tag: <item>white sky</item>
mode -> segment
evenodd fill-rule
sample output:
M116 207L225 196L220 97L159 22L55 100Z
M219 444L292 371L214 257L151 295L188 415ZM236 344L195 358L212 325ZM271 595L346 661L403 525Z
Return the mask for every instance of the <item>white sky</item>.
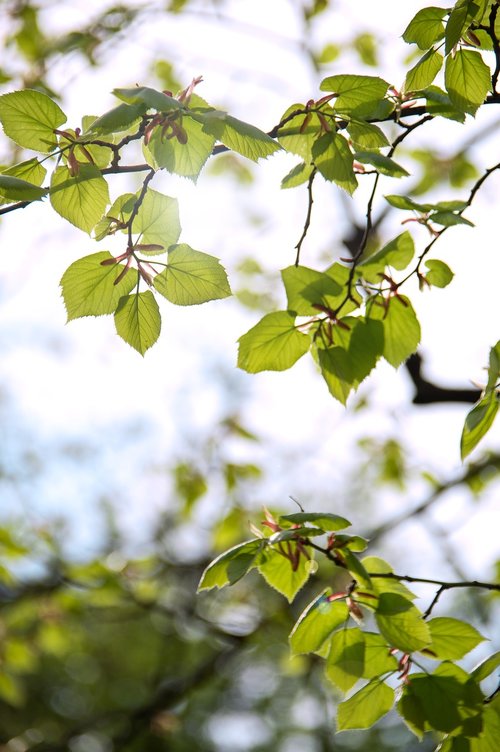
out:
M7 216L2 224L0 239L5 260L0 279L0 337L3 352L0 374L9 405L15 405L16 426L8 424L3 440L22 456L24 442L32 440L50 453L55 442L105 441L96 454L93 477L87 477L88 465L52 463L42 482L26 486L24 497L15 488L4 506L40 516L72 509L80 521L80 538L91 546L94 529L89 507L98 494L110 493L130 527L149 518L166 503L167 483L151 466L161 468L193 441L193 433L202 443L228 402L242 403L246 421L277 450L276 472L268 487L273 503L295 496L313 509L312 486L332 489L332 504L343 505L347 517L350 501L334 497L353 458L355 438L367 432L377 437L393 433L412 446L411 464L446 478L459 470L459 438L466 405L415 409L408 405L411 388L406 374L382 365L361 392L372 394L372 409L355 414L334 402L310 363L304 359L288 373L251 376L235 370L236 339L259 318L228 300L186 310L160 302L164 328L159 342L143 359L115 336L112 318L79 320L65 326L65 311L57 289L60 276L72 261L99 248L42 204ZM77 56L55 65L52 75L58 86L64 80L68 123L74 126L83 114L100 114L114 105L111 88L149 82L147 70L152 59L170 59L184 82L201 73L205 81L198 92L212 104L225 106L235 115L269 130L292 102L314 98L325 75L356 70L360 65L351 53L318 73L304 62L298 45L301 30L292 0L238 1L226 4L224 13L239 23L220 25L190 13L133 29L122 48L107 50L103 66L92 70ZM498 339L497 290L500 269L497 249L496 206L500 177L492 177L467 215L479 228L450 230L436 248L436 257L449 262L457 277L448 289L425 294L416 301L423 328L423 347L429 376L457 386L481 375L490 347ZM305 215L305 191L279 191L280 179L297 160L283 154L262 163L251 189L202 174L197 186L166 174L157 177L155 187L179 198L184 242L219 257L230 272L243 255L254 255L268 268L280 296L278 270L292 262ZM351 40L359 20L383 42L381 68L375 72L396 84L401 83L408 48L398 37L421 2L339 2L332 13L322 16L315 33L323 42ZM331 186L318 188L311 231L303 249L303 263L312 265L319 254L342 255L343 205L332 201ZM475 547L472 568L478 577L497 552L500 515L488 493L479 513L470 521L470 503L456 498L460 512L455 543L466 543L472 535L481 535L481 549ZM466 135L461 126L449 122L427 126L418 143L441 143L452 152ZM55 30L88 20L90 1L61 3L49 19ZM406 499L388 493L377 517L381 519L421 499L426 490L420 483ZM478 146L477 157L487 166L498 160L492 140ZM403 182L385 181L383 192L404 193ZM487 113L468 123L467 136L492 116ZM498 447L500 429L496 425L484 445ZM364 213L363 187L354 198L359 219ZM222 395L215 376L222 371L228 389ZM356 501L353 521L366 522ZM257 221L251 226L244 217L249 208ZM396 222L391 238L401 230Z

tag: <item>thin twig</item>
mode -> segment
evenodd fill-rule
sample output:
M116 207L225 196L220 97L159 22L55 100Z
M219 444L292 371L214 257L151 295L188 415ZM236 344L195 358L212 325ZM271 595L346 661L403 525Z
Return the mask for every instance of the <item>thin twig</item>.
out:
M312 207L314 202L312 188L315 177L317 173L317 168L314 167L309 178L307 186L308 194L308 204L305 222L301 236L295 247L297 254L296 252L295 266L299 266L301 247L306 237L310 226L312 211Z

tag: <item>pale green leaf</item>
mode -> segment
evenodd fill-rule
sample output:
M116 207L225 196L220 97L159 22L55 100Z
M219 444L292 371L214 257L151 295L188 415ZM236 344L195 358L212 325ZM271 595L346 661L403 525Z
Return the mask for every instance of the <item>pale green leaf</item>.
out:
M349 616L348 608L344 600L336 600L330 601L331 590L327 590L306 607L296 623L290 635L290 646L293 653L297 654L315 652L319 650L328 638L339 626L347 621Z
M368 164L374 166L379 173L392 177L398 178L408 176L409 173L400 165L390 158L377 152L362 151L364 152L354 152L354 159L362 164Z
M492 674L500 665L500 651L497 651L481 662L472 670L471 675L478 683Z
M429 49L420 59L413 68L408 71L405 78L404 91L409 92L416 91L427 88L434 80L441 68L443 63L443 56L434 49Z
M90 165L81 165L78 175L72 176L69 169L64 166L57 167L52 176L50 191L50 202L57 213L77 227L88 233L94 228L104 213L109 202L109 191L107 182L102 176L99 169Z
M302 104L294 104L286 110L281 119L284 124L279 130L278 135L278 139L281 145L288 151L301 157L307 166L311 162L313 145L322 131L322 125L316 113L308 112L306 106ZM295 115L293 114L300 111L300 114Z
M268 156L281 149L280 144L256 127L224 113L215 110L213 114L209 113L205 115L203 127L204 130L230 149L254 161Z
M382 635L375 633L363 631L365 643L365 660L363 674L363 678L370 679L387 674L395 673L398 669L398 661L395 656L390 654L387 643Z
M303 525L309 522L326 531L336 531L347 528L352 524L343 517L330 513L319 513L298 512L290 514L279 516L280 524L282 520L287 523Z
M364 149L378 149L389 145L389 141L383 131L376 124L361 121L351 120L347 126L350 138L355 146Z
M198 591L208 590L215 587L221 588L227 585L232 585L244 576L248 571L256 566L260 552L267 545L267 541L260 539L254 539L237 545L223 553L209 564L203 573L198 587Z
M353 114L360 113L364 113L365 108L371 108L373 103L384 98L388 88L389 84L379 77L367 76L351 74L341 74L327 77L321 83L319 88L323 91L332 92L336 95L335 109L341 111L348 111Z
M410 301L404 295L391 300L384 313L384 307L372 305L370 312L371 318L382 320L384 329L384 342L383 357L395 368L402 364L417 348L420 341L421 333L420 325Z
M150 255L161 253L177 242L181 231L177 200L149 188L133 222L133 234L139 234L139 244L150 244L162 246L162 250L156 251L141 251L141 254Z
M96 316L114 313L121 298L129 293L137 283L137 270L130 268L116 285L117 276L125 270L123 265L114 263L102 265L102 261L110 261L114 258L105 250L79 259L70 265L63 275L61 282L62 293L69 321L73 319L85 316Z
M15 201L32 201L39 200L48 193L48 189L41 188L25 180L4 173L0 175L0 197L10 202Z
M310 337L302 333L295 325L295 315L287 311L278 311L266 315L251 329L239 339L238 366L247 372L254 373L265 370L281 371L289 368L308 351L310 344Z
M301 162L292 169L281 181L281 188L286 189L296 187L303 184L308 181L314 168L312 164L307 165L303 162Z
M196 181L200 172L211 153L215 142L215 137L205 131L201 123L189 117L183 117L182 122L182 129L186 140L181 142L177 137L168 138L163 134L161 125L156 128L147 146L144 147L145 154L149 153L153 157L154 167L159 168L165 168L170 172Z
M380 594L386 592L391 592L396 593L410 600L416 597L403 583L395 579L388 577L377 577L376 574L393 574L393 569L389 564L381 558L373 556L367 556L361 560L363 565L370 575L372 588L376 594Z
M293 265L284 269L281 273L287 296L288 311L293 311L298 315L317 315L321 309L317 306L333 308L341 295L343 289L330 275L302 266Z
M326 180L334 182L350 194L354 192L357 186L357 180L353 170L353 155L346 139L338 133L325 133L316 140L312 148L312 154L316 167Z
M488 380L486 388L486 392L489 392L494 389L499 385L500 375L500 339L493 348L490 349L489 357Z
M303 554L299 555L296 566L277 547L270 545L261 553L258 565L258 571L269 585L275 589L291 602L310 577L311 573L310 562ZM285 550L297 553L297 542L289 541Z
M337 712L337 723L338 731L350 729L364 729L372 726L392 708L394 701L394 690L379 679L375 679L349 698L340 703Z
M442 20L448 12L446 8L428 7L418 11L408 25L403 34L404 42L417 44L422 50L426 50L439 40L444 37L445 31L444 25Z
M358 267L359 270L364 279L373 282L380 282L380 273L383 273L386 267L390 266L395 269L402 270L408 266L414 256L415 250L413 238L409 232L405 231L388 243L382 248L366 258Z
M25 89L25 90L8 93L0 96L0 118L5 134L22 147L28 148L44 153L50 152L57 146L57 135L53 132L66 121L66 116L59 106L47 95L35 90Z
M143 103L131 105L123 103L102 115L94 120L89 128L89 132L101 135L110 134L126 130L145 112L146 108Z
M484 62L480 53L472 50L460 49L454 56L450 55L446 58L445 73L445 81L446 89L452 102L459 110L474 115L479 106L483 103L491 87L491 72L489 66Z
M463 657L481 642L485 639L474 627L460 620L450 617L435 617L427 622L430 630L432 642L425 651L426 654L441 660L457 660Z
M326 677L342 691L346 692L353 687L359 679L363 677L365 668L365 643L364 636L359 628L341 629L332 635L327 661L326 668Z
M425 275L425 277L428 283L436 287L443 288L447 286L452 280L454 275L453 273L447 264L439 260L431 259L426 259L425 264L428 270Z
M119 336L142 355L157 341L161 327L161 319L158 305L151 291L147 291L140 293L134 293L121 298L114 316L116 329Z
M144 111L151 109L156 110L159 112L168 112L174 110L186 110L186 107L176 99L164 93L148 87L138 87L129 89L114 89L113 94L118 98L128 104L135 105L142 105Z
M498 411L499 404L496 392L492 391L484 396L480 400L471 410L466 417L461 437L460 447L462 461L468 456L490 429Z
M379 600L375 616L378 628L390 646L407 653L427 647L431 642L431 636L429 628L423 617L422 613L416 608L410 600L397 593L384 592L379 595Z
M229 296L231 292L226 273L218 259L210 255L192 249L186 244L180 244L170 250L168 256L168 267L154 278L154 287L171 302L177 305L195 305Z

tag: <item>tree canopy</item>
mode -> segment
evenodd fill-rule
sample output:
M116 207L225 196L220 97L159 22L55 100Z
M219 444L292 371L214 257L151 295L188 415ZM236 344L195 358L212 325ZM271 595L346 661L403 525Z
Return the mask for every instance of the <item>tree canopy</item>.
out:
M129 346L143 358L144 377L168 307L200 307L199 340L206 305L230 306L233 295L252 315L252 325L239 333L233 362L246 374L287 371L304 357L311 359L317 387L346 408L346 422L365 411L373 374L386 366L407 374L416 411L441 402L467 405L459 434L443 429L443 442L460 445L461 469L445 478L412 466L399 442L362 426L357 466L341 494L324 488L322 500L302 499L255 505L260 477L273 475L272 462L248 459L262 440L237 409L228 408L207 440L168 467L172 502L155 518L149 543L138 553L119 529L120 505L103 503L106 518L102 546L91 558L69 551L56 523L40 528L16 514L1 520L0 539L6 562L0 570L1 630L0 739L6 750L247 750L412 749L415 742L442 752L489 752L497 748L500 728L499 649L492 626L500 585L490 570L480 576L463 566L444 527L427 515L457 487L480 502L498 475L500 455L485 447L498 410L500 339L484 353L482 383L448 386L428 376L421 322L426 293L436 297L456 283L445 241L466 233L469 252L479 215L473 211L500 170L494 146L487 149L487 166L476 150L495 132L495 105L500 104L500 3L495 0L459 0L451 7L420 6L399 32L406 49L404 82L395 81L381 68L377 38L360 27L350 41L316 43L316 30L337 8L326 0L300 4L295 12L302 26L301 60L315 71L316 88L288 105L268 126L203 98L203 76L177 81L175 59L158 61L146 81L116 81L112 108L96 114L91 95L76 121L65 113L65 92L55 89L50 72L54 61L78 55L97 68L105 45L127 44L166 14L190 16L194 24L206 11L188 0L159 8L138 4L105 7L86 25L56 33L45 30L46 14L56 8L31 2L11 3L6 12L13 65L1 69L0 121L4 132L5 163L0 172L0 214L5 222L41 207L87 236L90 252L67 265L59 284L68 320L113 316L119 347ZM262 167L284 156L294 160L268 200L270 213L277 212L278 193L295 191L303 197L303 216L286 217L297 238L284 268L264 269L259 260L242 254L237 267L182 234L183 200L164 191L165 174L197 183L210 170L211 191L229 175L242 192ZM314 230L320 203L344 207L346 231L341 247L325 249ZM399 505L382 521L371 524L373 493L389 485ZM409 521L434 532L430 549L399 532ZM485 317L494 320L495 302L467 303L468 338L481 323L480 304L492 305ZM234 21L223 3L214 3L213 16L223 25ZM458 149L439 146L446 133L463 133ZM398 569L403 547L415 557L411 573ZM214 223L225 226L225 207L213 202ZM481 535L471 535L466 557L481 548ZM439 313L454 337L455 311ZM419 141L422 132L434 132L435 148ZM282 396L293 414L294 396ZM435 553L442 556L442 569L433 566ZM239 238L229 237L237 258ZM471 270L482 263L470 255Z

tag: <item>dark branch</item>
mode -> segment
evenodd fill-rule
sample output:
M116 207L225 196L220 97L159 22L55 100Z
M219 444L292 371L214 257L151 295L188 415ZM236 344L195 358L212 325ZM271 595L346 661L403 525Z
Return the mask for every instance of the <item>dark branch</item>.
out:
M412 402L420 405L425 404L457 402L462 403L473 403L477 402L482 392L478 389L441 387L422 377L421 372L421 368L423 360L419 353L414 353L406 362L406 368L414 385L416 390Z

